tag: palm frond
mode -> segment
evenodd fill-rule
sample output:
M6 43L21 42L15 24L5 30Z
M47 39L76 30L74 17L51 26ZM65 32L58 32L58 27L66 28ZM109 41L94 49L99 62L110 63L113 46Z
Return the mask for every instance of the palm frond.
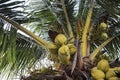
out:
M120 1L114 0L113 2L112 0L96 0L98 4L101 5L102 8L104 8L105 11L114 16L116 16L116 14L119 14L119 10L120 8L118 7L120 3ZM111 6L111 5L113 5ZM115 14L115 13L117 13Z
M24 3L26 2L23 0L21 1L17 0L19 1L15 0L17 1L7 0L2 1L4 0L0 1L0 14L5 14L3 15L8 16L19 23L23 23L27 21L28 20L25 16L29 13L28 12L24 12L23 10L25 6Z
M1 42L0 47L0 71L2 72L7 71L5 70L9 68L10 72L14 72L16 73L20 71L22 72L20 73L25 72L23 71L27 68L30 68L35 64L37 60L42 59L45 57L45 49L37 43L31 38L30 37L26 37L26 36L19 33L18 33L16 29L11 27L12 26L4 26L5 24L9 24L7 23L2 23L2 21L0 21L1 24L0 27L1 25L0 30L0 44Z

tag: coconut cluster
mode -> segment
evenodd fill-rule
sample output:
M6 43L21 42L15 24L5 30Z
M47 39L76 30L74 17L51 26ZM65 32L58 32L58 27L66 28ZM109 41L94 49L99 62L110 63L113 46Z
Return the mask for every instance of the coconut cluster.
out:
M49 43L48 42L48 46L47 44L50 53L48 55L48 59L50 59L52 61L56 62L60 62L68 65L68 64L72 63L70 61L71 57L76 51L76 46L73 44L66 42L68 41L66 36L63 34L58 34L55 38L54 44L53 42Z
M120 71L120 68L119 67L111 68L110 67L109 62L108 64L108 60L102 59L98 62L97 66L91 69L91 75L93 79L94 80L120 80L120 78L118 78L116 72Z
M100 22L99 28L101 32L100 35L101 33L101 39L105 40L108 39L108 35L106 31L107 31L107 24L103 22L101 24Z

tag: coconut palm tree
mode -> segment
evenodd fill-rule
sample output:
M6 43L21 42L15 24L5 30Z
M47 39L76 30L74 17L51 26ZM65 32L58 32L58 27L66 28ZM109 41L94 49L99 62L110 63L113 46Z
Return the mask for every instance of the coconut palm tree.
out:
M43 5L42 5L39 10L38 8L32 11L30 15L29 21L40 22L37 27L36 26L34 30L38 30L38 32L43 31L45 32L43 33L48 33L48 37L47 34L37 34L38 36L37 37L33 30L33 32L30 31L14 21L2 15L0 15L1 20L0 35L0 47L1 53L0 57L1 61L0 68L1 72L5 72L5 71L9 70L9 72L15 72L13 73L23 72L26 68L29 69L35 65L35 63L43 57L42 55L48 55L52 56L47 58L51 60L54 62L53 66L43 70L44 69L36 70L38 71L33 71L29 77L27 78L22 77L23 80L35 80L43 79L51 80L49 79L58 80L87 80L91 79L91 68L95 67L97 63L98 63L100 59L106 59L111 63L112 67L114 62L119 56L120 47L119 42L120 37L119 35L120 27L119 23L120 1L116 0L61 0L42 0L40 1ZM67 44L71 44L76 47L74 48L75 50L74 54L70 54L70 49L66 48ZM4 27L4 21L6 21L9 25L9 29L6 30ZM26 36L17 32L17 30L19 30L28 35L29 36ZM66 57L61 56L61 52L67 54ZM58 34L60 34L64 35L57 39ZM53 59L53 55L58 58ZM52 45L57 46L54 48L55 47L52 48ZM51 43L53 44L49 46L50 42ZM59 74L60 75L55 75L55 74ZM62 49L61 47L63 47L63 51ZM51 48L53 51L52 53ZM43 38L46 37L45 39ZM54 70L52 69L55 68Z

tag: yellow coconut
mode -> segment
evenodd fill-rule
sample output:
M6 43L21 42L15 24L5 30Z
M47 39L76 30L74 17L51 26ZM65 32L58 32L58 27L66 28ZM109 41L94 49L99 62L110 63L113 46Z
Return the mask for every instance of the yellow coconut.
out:
M108 61L104 59L103 59L99 61L97 65L97 68L103 71L103 72L107 72L108 71L110 66L109 65Z
M112 77L116 77L116 75L115 71L111 69L112 70L108 70L106 73L106 79L108 79Z
M67 39L65 35L63 34L58 34L55 39L55 43L59 46L65 44L67 41Z
M107 26L107 24L103 22L99 24L101 25L99 26L101 30L106 30Z
M104 40L108 39L108 34L104 32L102 33L101 34L101 38Z
M64 45L60 47L58 51L58 55L59 59L62 63L69 64L70 64L70 54L68 46Z
M68 47L70 51L70 54L73 55L76 51L77 49L75 45L73 44L67 44Z
M91 70L91 74L93 78L97 80L100 79L104 79L105 77L105 76L104 72L95 68L94 68Z

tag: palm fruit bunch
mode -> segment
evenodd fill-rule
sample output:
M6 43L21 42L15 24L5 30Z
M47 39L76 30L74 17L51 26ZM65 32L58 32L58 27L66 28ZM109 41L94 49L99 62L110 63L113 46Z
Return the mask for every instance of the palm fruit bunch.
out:
M120 68L119 67L111 68L110 67L108 60L104 59L102 59L97 63L96 67L92 68L91 71L91 75L93 79L94 80L120 80L120 78L118 78L117 74L115 73L119 71L120 73Z
M88 34L92 36L90 38L94 41L99 41L97 40L103 41L108 39L109 37L107 33L108 31L108 25L104 22L102 22L95 27L96 28L91 28L90 34Z
M58 34L55 38L54 42L50 43L48 43L47 47L48 45L48 49L50 53L48 55L48 59L50 59L52 61L56 62L57 61L68 65L68 64L72 63L70 61L72 57L72 55L76 52L76 48L77 49L75 45L73 44L68 43L68 41L67 37L63 34Z
M103 22L101 24L100 22L99 29L101 33L100 32L101 36L101 39L104 40L108 39L108 34L106 33L107 29L107 24Z

